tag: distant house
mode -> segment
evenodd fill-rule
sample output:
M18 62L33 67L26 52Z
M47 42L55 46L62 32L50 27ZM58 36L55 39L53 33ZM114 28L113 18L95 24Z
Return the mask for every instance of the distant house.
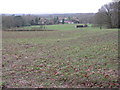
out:
M74 24L74 22L70 21L63 21L67 24Z
M44 25L46 23L46 19L45 18L41 18L38 22L39 25Z
M62 20L59 20L60 23L62 23Z

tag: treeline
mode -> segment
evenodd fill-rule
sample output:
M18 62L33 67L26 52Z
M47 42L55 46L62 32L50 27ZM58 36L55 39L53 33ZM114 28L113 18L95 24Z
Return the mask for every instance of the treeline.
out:
M95 15L94 20L95 18L95 24L101 28L105 26L105 27L110 28L120 28L120 1L118 1L114 2L116 1L112 2L108 4L103 5Z
M17 27L28 26L33 25L37 22L35 21L37 17L30 15L2 15L2 25L3 29L6 28L10 28Z
M49 15L2 15L2 25L3 29L9 28L20 27L24 26L39 25L46 25L61 24L66 24L64 23L70 24L83 23L81 24L85 23L83 24L92 23L93 23L93 19L92 21L94 14L95 13L86 13L82 14L82 13L80 14L55 14L51 15L53 14Z

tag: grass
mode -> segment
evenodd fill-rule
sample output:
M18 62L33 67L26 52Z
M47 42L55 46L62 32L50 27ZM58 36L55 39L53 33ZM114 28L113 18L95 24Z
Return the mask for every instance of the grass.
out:
M79 29L73 28L74 24L68 24L70 25L64 24L66 25L53 25L47 26L47 28L55 31L37 31L25 32L27 31L21 32L3 32L3 82L7 83L7 87L37 87L46 88L44 87L51 88L55 87L66 88L75 88L90 87L94 88L99 87L105 87L110 88L117 87L119 86L118 81L118 63L117 59L118 51L118 39L117 35L118 30L116 29L103 29L101 30L98 28L89 27L85 28L77 28Z
M78 30L80 28L76 28L76 25L80 25L78 24L59 24L57 25L46 25L42 26L45 27L45 30ZM23 28L20 27L19 29L41 29L41 25L35 25L33 26L21 27ZM90 26L92 25L90 24L87 25ZM90 27L88 28L91 29ZM83 29L84 29L84 28L83 27Z

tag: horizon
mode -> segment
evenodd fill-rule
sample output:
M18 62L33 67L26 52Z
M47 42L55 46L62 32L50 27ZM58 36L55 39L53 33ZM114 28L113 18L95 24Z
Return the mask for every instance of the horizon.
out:
M90 1L76 0L70 0L72 1L67 0L63 1L65 0L58 0L60 1L52 0L46 0L42 1L36 0L37 1L30 0L32 1L25 0L27 1L22 0L20 1L12 0L6 1L8 0L4 0L4 2L3 0L0 6L0 14L59 14L74 13L97 13L99 8L101 8L102 5L112 2L112 0L103 0L105 1L97 0L98 1L94 0ZM4 5L5 4L7 5Z
M32 14L26 13L28 14L20 13L0 13L0 15L55 15L59 14L57 15L70 14L96 14L91 12L89 13L44 13L36 14Z

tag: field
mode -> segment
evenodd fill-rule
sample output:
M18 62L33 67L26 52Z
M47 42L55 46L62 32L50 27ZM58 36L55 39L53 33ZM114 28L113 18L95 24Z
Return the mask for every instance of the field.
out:
M9 32L5 31L3 31L3 50L2 54L3 62L3 78L2 76L3 81L2 84L7 87L12 88L17 88L21 87L26 88L57 88L84 88L93 87L91 88L103 87L110 88L115 87L119 87L118 78L118 30L116 29L104 29L100 30L99 28L90 27L84 28L80 28L76 29L73 24L71 25L56 25L46 26L48 30L49 29L54 31L16 31L18 32L13 31ZM32 27L28 27L26 28L30 28Z

